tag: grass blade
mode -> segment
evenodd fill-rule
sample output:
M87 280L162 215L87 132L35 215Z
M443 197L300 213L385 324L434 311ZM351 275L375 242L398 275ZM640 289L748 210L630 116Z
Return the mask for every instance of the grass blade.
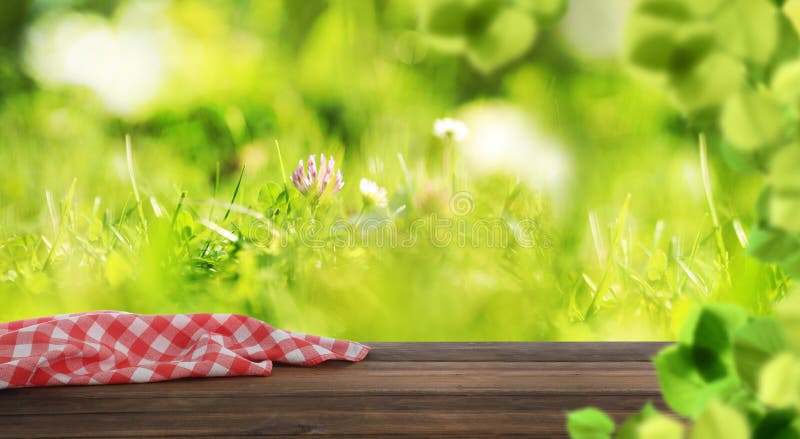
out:
M243 166L238 180L231 199L223 218L223 222L227 220L232 210L238 195L243 178L243 177L247 165ZM201 223L210 229L216 231L224 236L229 239L229 237L220 232L220 231L209 226L209 224L217 225L209 219L207 220L201 220ZM204 257L207 253L211 243L211 239L208 239L201 253L201 257ZM236 242L236 239L231 241ZM231 234L230 236L236 236Z
M46 270L51 262L54 254L56 250L59 246L65 230L67 222L66 220L72 207L77 178L73 179L73 180L67 195L58 228L54 241L50 247L48 254L42 266L42 270Z
M157 217L155 218L160 218L163 216L163 212L155 196L150 196L149 200L155 216Z
M224 238L234 243L238 241L238 237L232 232L226 229L211 221L206 220L201 218L200 222L202 225L213 231L217 233Z
M133 162L131 138L129 134L126 134L125 139L126 149L127 165L136 203L140 221L145 232L145 237L147 234L147 224L136 180L135 175Z
M701 169L701 174L709 210L714 228L714 233L721 263L729 286L731 282L729 268L729 255L726 248L718 215L716 209L711 186L708 159L706 140L705 133L699 134L699 145Z
M610 247L608 253L608 257L605 271L599 285L596 293L593 297L585 314L586 321L593 316L596 310L596 304L599 299L605 296L611 286L612 276L612 271L615 264L615 259L617 250L620 246L623 236L631 198L631 194L628 194L618 217L614 230L614 241Z
M187 191L182 191L180 195L179 201L175 209L172 217L171 226L174 228L178 215L180 212L183 206L184 201L187 195Z
M410 175L406 163L402 154L398 152L397 156L401 167L407 187L409 195L409 199L413 201L414 195L413 187Z
M223 221L227 220L231 212L232 207L235 202L238 195L243 178L244 173L247 165L243 166L238 180L233 193L232 198L227 209L225 214L223 218Z
M590 228L598 260L602 264L605 260L607 253L606 246L601 233L598 217L596 211L589 211L589 218Z
M742 248L747 248L749 242L748 237L741 222L738 218L733 218L732 225L735 231L738 240Z
M281 172L282 180L284 184L284 189L288 189L287 173L279 144L278 140L275 138L275 144L279 161Z
M53 227L53 231L57 233L58 227L58 220L54 201L52 192L50 190L46 190L45 192L48 209L52 227Z

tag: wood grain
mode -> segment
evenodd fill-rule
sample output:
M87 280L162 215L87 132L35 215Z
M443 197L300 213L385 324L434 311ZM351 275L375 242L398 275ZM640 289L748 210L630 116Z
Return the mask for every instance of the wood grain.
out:
M582 362L647 361L661 349L669 344L665 342L565 342L554 343L548 342L496 342L484 343L466 342L462 343L442 342L424 342L412 343L381 342L377 343L366 343L374 349L370 354L370 361L448 361L452 362L469 361L510 362Z
M371 343L373 350L363 363L330 362L313 368L276 366L272 376L182 380L153 384L13 389L0 391L0 437L205 437L287 437L313 434L322 437L390 436L417 437L446 436L492 436L565 437L563 412L589 405L601 407L620 420L636 411L649 399L661 405L656 377L648 359L664 346L660 343Z

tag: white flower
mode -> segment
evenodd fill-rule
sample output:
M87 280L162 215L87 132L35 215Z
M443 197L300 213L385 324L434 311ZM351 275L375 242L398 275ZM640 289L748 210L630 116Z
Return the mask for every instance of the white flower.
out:
M437 119L434 124L433 133L436 137L447 140L452 140L456 142L460 142L466 138L469 134L469 130L466 124L460 120L449 118L444 118L442 119Z
M375 205L381 207L385 207L388 205L387 192L386 190L373 181L363 178L360 180L360 190L362 194L365 205Z
M320 161L319 174L316 164L315 156L311 155L308 160L308 164L307 169L304 165L302 160L300 160L298 166L292 174L291 179L298 190L305 195L308 194L319 196L323 195L330 184L331 179L335 177L331 193L334 194L340 191L344 184L341 169L334 174L335 165L334 158L330 157L326 162L325 154L320 154Z

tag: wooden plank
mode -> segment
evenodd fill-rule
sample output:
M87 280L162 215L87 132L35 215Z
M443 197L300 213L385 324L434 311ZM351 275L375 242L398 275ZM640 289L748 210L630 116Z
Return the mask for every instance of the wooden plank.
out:
M66 394L94 395L99 398L111 397L121 393L133 398L160 398L165 392L186 397L204 396L210 393L218 396L265 395L353 395L376 394L491 394L549 393L576 394L641 392L652 390L655 374L650 368L605 368L606 363L596 363L601 367L591 368L582 367L560 369L535 367L537 363L523 363L521 368L470 368L444 369L420 366L408 369L377 369L356 365L338 368L283 368L275 370L272 377L237 377L200 380L181 380L152 385L134 385L8 390L2 399L31 392L54 397Z
M178 434L189 436L212 436L231 435L268 437L275 435L340 435L344 437L363 435L383 437L392 434L429 435L486 436L499 434L553 437L564 435L564 414L559 411L461 411L437 409L420 411L326 411L310 410L306 412L266 412L251 410L245 413L198 413L182 414L179 420L171 413L137 413L90 415L85 416L45 415L33 418L20 418L5 425L0 432L0 437L111 437L135 433L142 437L159 437ZM24 423L25 429L16 428Z
M652 395L654 372L648 363L466 363L430 362L420 363L400 362L366 363L327 363L314 368L276 367L271 377L238 377L171 381L157 384L32 388L10 389L0 393L0 417L54 411L65 413L83 406L71 406L63 401L80 401L90 406L93 400L103 401L103 408L108 401L160 400L167 397L174 399L204 398L210 395L217 399L236 399L309 395L314 396L405 395L413 394L470 395L578 394L587 396L596 393L632 393ZM114 410L124 410L119 406Z
M274 437L300 435L342 437L401 435L405 437L519 435L529 437L564 437L564 412L588 405L602 407L619 419L636 412L648 399L662 406L654 371L645 358L660 349L661 344L632 344L628 353L624 344L571 344L439 343L427 344L375 343L373 353L362 363L331 362L312 368L276 366L271 377L242 377L182 380L153 384L12 389L0 391L0 437L162 437L247 436ZM591 361L580 361L582 351ZM512 353L504 362L502 353Z
M384 361L440 361L459 362L463 361L508 362L568 362L572 361L589 362L649 361L660 350L671 343L664 342L561 342L557 343L545 342L506 342L494 343L470 342L466 343L440 342L399 343L394 342L365 343L373 348L369 355L369 360L373 362Z
M459 411L518 411L531 412L552 410L556 408L567 410L598 404L610 410L635 410L641 407L638 401L659 400L657 392L632 394L567 395L558 393L519 394L515 395L373 395L351 396L249 396L221 397L215 396L186 398L165 393L162 397L146 400L130 398L123 394L113 398L103 398L100 404L96 398L83 398L72 396L56 398L28 398L19 400L13 415L5 412L1 418L14 418L59 415L92 415L138 413L172 413L180 416L184 413L198 412L225 413L244 413L256 410L268 412L340 411L344 406L350 410L367 411L371 410L402 411L434 410L444 408Z

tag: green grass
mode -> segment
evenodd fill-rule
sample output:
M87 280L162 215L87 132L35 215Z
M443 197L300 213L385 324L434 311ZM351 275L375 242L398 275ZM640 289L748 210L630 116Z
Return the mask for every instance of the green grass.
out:
M417 63L400 60L396 43L414 41L415 13L390 2L383 7L352 8L348 2L308 3L308 9L271 2L233 4L184 1L169 9L167 17L182 26L185 61L167 79L159 98L135 116L108 114L99 98L82 87L41 85L24 73L21 52L0 53L20 79L0 103L0 320L96 309L118 309L141 313L241 312L289 329L367 340L549 340L672 339L686 312L696 303L732 302L764 314L786 293L788 280L780 270L749 257L744 248L760 183L758 177L737 175L721 163L718 139L711 137L700 155L695 134L658 92L636 83L614 61L583 61L562 41L556 29L544 30L524 57L490 74L478 73L464 57L429 50ZM543 170L534 154L518 170L485 172L468 165L469 152L456 144L449 172L441 158L446 146L430 132L435 119L493 107L498 102L533 116L536 134L553 140L569 160L568 175L558 187L537 188L526 179ZM345 189L318 202L302 196L288 179L297 161L318 153L334 156L344 175ZM376 233L358 245L346 245L329 227L353 227L379 222L394 230L404 246L379 245ZM361 177L373 180L388 190L388 208L365 208L358 188ZM510 236L516 230L534 231L535 246L487 245L488 236ZM461 203L455 213L450 201L457 193ZM444 220L452 221L450 229L433 229ZM304 22L306 30L281 24ZM440 245L447 232L452 242Z
M76 182L65 190L55 217L43 219L38 230L26 233L4 231L0 247L2 319L108 307L146 313L215 311L245 313L294 329L364 339L498 339L529 340L584 339L663 339L672 337L679 320L692 304L712 300L738 301L761 313L786 291L784 275L745 256L741 243L729 237L730 264L720 256L719 240L734 235L730 221L717 227L698 209L696 228L687 236L675 235L661 220L652 227L633 227L642 194L629 193L614 216L590 212L568 230L561 228L546 196L500 176L471 181L463 187L473 196L474 210L465 216L454 215L449 204L450 184L445 177L434 187L421 172L411 173L401 159L392 165L401 171L390 192L390 208L364 210L353 187L357 177L348 172L348 191L323 199L317 208L279 175L250 176L244 166L230 189L230 201L219 201L210 193L196 195L182 191L171 197L138 194L137 174L144 183L147 179L128 144L127 165L132 192L120 210L103 207L103 192L90 204L74 197ZM414 245L380 246L376 236L349 246L324 229L337 221L356 227L365 216L392 224L402 242L414 237ZM513 225L529 217L538 225L532 249L513 244L489 247L484 229L473 229L474 223L486 219L501 219L495 234L512 233ZM454 238L444 247L431 224L447 218L454 222L445 229ZM324 225L319 232L303 238L304 228L313 219ZM464 246L456 240L461 227L470 231ZM568 234L582 236L567 252ZM744 284L757 287L749 292L734 288Z

